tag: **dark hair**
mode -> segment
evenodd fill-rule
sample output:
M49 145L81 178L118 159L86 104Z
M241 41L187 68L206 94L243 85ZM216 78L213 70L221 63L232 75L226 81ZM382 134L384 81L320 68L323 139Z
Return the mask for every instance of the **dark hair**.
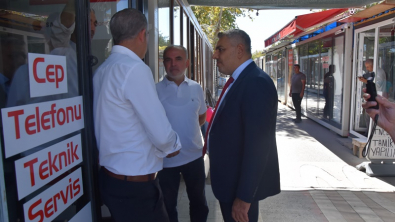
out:
M219 32L217 36L218 36L218 38L226 37L230 39L233 43L235 45L242 43L245 47L246 52L250 55L251 55L251 40L248 34L242 30L238 29L232 29L224 32Z
M294 67L298 67L300 70L300 65L299 64L295 64Z
M187 56L184 58L188 59L188 54L187 50L184 46L178 45L171 45L167 47L166 47L164 51L163 52L163 57L165 57L167 51L173 48L177 49L182 50L185 52L185 56Z
M136 9L130 8L119 11L114 14L111 19L110 24L110 28L114 43L116 45L120 44L122 41L135 38L143 29L147 29L147 20L145 16L141 12Z

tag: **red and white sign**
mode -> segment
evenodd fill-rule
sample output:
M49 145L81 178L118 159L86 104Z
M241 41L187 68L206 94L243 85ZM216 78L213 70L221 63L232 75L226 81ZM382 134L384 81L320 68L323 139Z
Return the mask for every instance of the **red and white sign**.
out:
M26 105L1 109L4 132L5 158L7 158L30 149L78 130L84 128L84 121L82 100L82 96L77 97Z
M291 49L289 50L288 51L288 65L291 66L293 65L293 50Z
M42 54L29 53L28 55L29 75L30 97L39 97L43 96L59 94L68 92L67 77L67 72L66 57L62 56Z
M83 186L81 168L79 168L61 180L51 187L46 190L23 205L24 210L25 222L42 222L51 221L54 219L80 197L83 195Z
M16 177L17 181L18 199L20 200L72 168L82 162L82 158L81 135L79 134L61 142L28 156L15 161Z

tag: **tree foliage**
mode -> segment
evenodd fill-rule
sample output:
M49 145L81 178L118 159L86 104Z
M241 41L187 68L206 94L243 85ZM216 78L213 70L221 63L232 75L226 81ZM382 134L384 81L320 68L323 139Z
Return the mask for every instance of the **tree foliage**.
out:
M258 51L258 50L252 53L252 58L253 60L262 56L262 54L263 56L262 51Z
M238 28L236 21L236 17L247 16L252 20L252 18L250 15L251 10L242 9L238 8L214 7L204 6L192 6L191 8L195 15L203 31L204 31L213 47L214 47L217 40L217 36L218 32L222 32L227 30L232 29Z

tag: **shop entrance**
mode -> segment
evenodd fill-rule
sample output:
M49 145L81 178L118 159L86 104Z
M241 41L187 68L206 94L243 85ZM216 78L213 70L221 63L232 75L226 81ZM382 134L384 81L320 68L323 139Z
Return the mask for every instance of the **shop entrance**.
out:
M365 62L369 59L374 59L375 41L375 29L370 29L368 30L357 34L357 42L358 40L357 47L358 47L356 65L356 77L364 75L366 72ZM354 122L353 129L362 135L366 134L369 124L369 118L365 112L362 108L362 104L364 100L362 96L363 94L362 89L364 86L364 84L356 79L355 77L356 85L354 93L355 103Z

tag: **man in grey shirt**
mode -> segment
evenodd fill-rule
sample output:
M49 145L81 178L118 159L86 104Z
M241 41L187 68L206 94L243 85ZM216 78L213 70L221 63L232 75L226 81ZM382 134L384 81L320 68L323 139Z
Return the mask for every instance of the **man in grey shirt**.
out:
M306 81L306 77L304 73L300 72L300 67L298 64L294 65L294 73L291 80L291 86L290 90L289 95L292 99L295 108L296 114L296 119L294 119L295 123L300 123L301 121L301 102L303 98L304 94L305 87Z

